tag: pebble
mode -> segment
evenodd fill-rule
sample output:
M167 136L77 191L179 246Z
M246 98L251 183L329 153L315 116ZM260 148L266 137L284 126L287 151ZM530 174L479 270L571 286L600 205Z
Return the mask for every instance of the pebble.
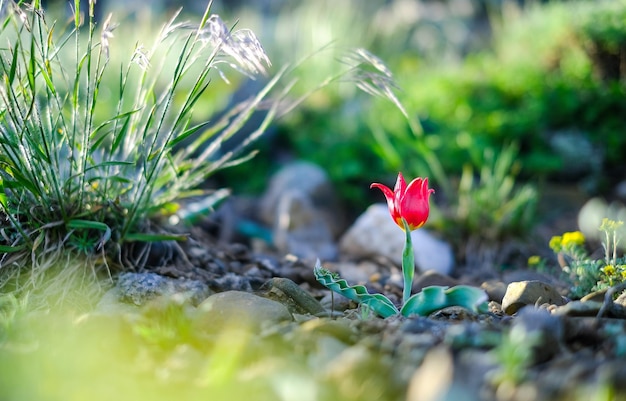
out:
M110 292L118 301L135 305L140 306L151 300L161 296L167 296L177 294L181 294L193 304L196 305L210 295L210 291L207 285L199 281L181 278L175 279L163 276L150 272L137 273L131 272L120 274L115 287Z
M309 162L298 161L285 166L271 178L267 190L260 199L259 214L262 221L272 228L273 245L280 251L284 253L289 253L303 259L315 260L319 258L323 260L334 260L339 256L335 239L344 228L345 224L336 191L326 173L321 167Z
M208 330L219 330L228 325L259 328L265 325L270 325L279 323L285 321L292 321L293 317L286 306L279 302L261 297L252 293L239 291L227 291L211 295L198 306L195 316L194 323L198 328Z
M542 304L563 305L567 302L558 292L555 288L550 285L540 281L522 281L510 283L502 300L502 309L507 315L512 315L524 306L529 305Z
M490 301L494 301L500 303L501 303L506 293L507 285L501 281L497 280L489 280L482 283L480 287L482 289L486 292L488 296Z
M402 263L402 252L405 241L405 234L394 222L391 218L386 204L380 203L371 206L362 214L340 239L340 252L358 257L370 257L381 256L390 260L400 267ZM422 228L411 232L415 258L415 266L422 271L433 270L444 275L450 274L454 266L454 257L452 248L450 244L435 237L427 230Z

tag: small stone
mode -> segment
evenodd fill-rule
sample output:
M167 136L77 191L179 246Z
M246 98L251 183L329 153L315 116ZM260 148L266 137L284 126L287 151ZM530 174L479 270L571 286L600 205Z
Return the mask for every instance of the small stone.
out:
M273 226L280 217L278 206L287 193L297 193L310 200L313 207L321 213L319 215L330 231L332 236L336 236L344 230L345 218L340 212L340 204L337 193L325 171L319 166L313 163L304 161L297 161L286 165L271 177L267 190L263 195L260 203L260 217L268 226Z
M274 245L280 252L292 254L302 259L313 260L318 258L322 260L335 260L339 254L331 231L319 210L314 207L310 199L300 192L294 191L289 191L284 194L279 203L277 211L277 219L274 225L273 235Z
M383 256L400 267L402 263L402 252L405 242L405 234L394 222L390 217L387 205L381 203L370 206L355 222L340 239L340 250L349 255L359 257ZM454 258L452 248L449 243L438 239L425 229L421 228L411 233L415 258L415 265L422 271L433 270L444 275L450 274L454 265Z
M580 299L580 301L585 302L593 301L594 302L604 302L605 296L608 289L609 288L606 288L595 291L584 296Z
M326 311L319 302L311 295L291 280L286 278L280 278L276 277L269 280L263 284L260 290L265 292L265 294L268 298L277 300L287 306L291 313L319 315Z
M527 305L544 304L563 305L566 303L564 299L555 288L548 284L538 281L522 281L510 283L502 300L502 309L506 314L511 315L517 312L518 310Z
M618 296L617 299L614 300L614 304L621 305L619 306L626 307L626 292L624 292Z
M489 300L501 303L506 293L507 285L501 281L497 280L489 280L482 283L480 287L482 289L488 294Z
M286 306L278 302L255 295L251 293L239 291L228 291L215 294L209 297L198 306L195 317L195 325L204 329L214 329L218 330L222 328L226 325L232 325L256 328L260 328L263 325L280 323L280 322L293 320L292 316Z
M129 272L120 275L116 286L119 297L119 301L133 304L139 306L145 304L146 302L161 296L179 294L183 294L192 304L196 305L210 295L210 291L206 284L196 280L190 280L182 278L176 279L162 276L152 272L138 273Z

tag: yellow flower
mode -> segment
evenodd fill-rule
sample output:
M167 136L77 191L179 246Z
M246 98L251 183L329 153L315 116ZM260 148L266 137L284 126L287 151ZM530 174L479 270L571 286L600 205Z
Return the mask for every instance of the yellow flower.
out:
M567 247L575 245L583 245L585 241L585 238L581 231L575 231L573 232L567 232L563 234L562 239L562 247Z
M612 265L605 265L601 270L605 275L610 276L614 275L615 273L615 267Z
M560 236L554 236L550 239L549 243L549 247L556 253L560 252L562 248L562 237Z
M529 257L527 262L528 264L528 266L537 266L540 264L541 260L540 256L536 255L534 255Z

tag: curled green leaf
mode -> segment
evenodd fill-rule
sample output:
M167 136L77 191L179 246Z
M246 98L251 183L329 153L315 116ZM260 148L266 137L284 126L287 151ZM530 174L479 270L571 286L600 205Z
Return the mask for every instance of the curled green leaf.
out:
M443 286L432 286L426 287L420 292L412 296L402 307L400 313L406 317L413 315L426 316L434 312L450 306L459 306L477 312L485 312L487 309L487 294L482 290L478 288L464 285L460 285L450 288Z
M386 297L381 294L369 294L365 286L361 285L350 286L345 280L340 278L336 273L333 273L322 267L319 259L314 268L315 279L327 288L356 302L365 304L372 310L380 316L384 318L398 314L399 312L395 305Z

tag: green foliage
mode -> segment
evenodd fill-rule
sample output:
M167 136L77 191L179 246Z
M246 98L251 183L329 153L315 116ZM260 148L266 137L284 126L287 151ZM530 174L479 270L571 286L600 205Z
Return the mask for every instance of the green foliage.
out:
M17 329L17 323L23 316L26 312L28 303L28 296L19 299L13 294L4 294L0 296L0 348L10 341L12 337L16 335Z
M4 398L19 401L46 399L133 400L207 399L216 400L248 399L253 400L324 400L369 401L401 398L405 386L395 378L394 365L379 352L363 345L350 348L353 344L333 333L332 326L338 322L318 318L310 322L331 325L331 331L310 329L312 325L288 323L260 331L246 327L239 322L217 328L200 324L189 305L181 305L177 300L162 299L133 311L110 313L77 313L73 310L56 308L46 312L14 313L20 300L6 300L3 296L0 300L0 386ZM354 364L338 363L344 350L359 358ZM8 337L3 330L7 321L14 327ZM348 333L352 330L346 324L340 332Z
M426 316L438 310L451 306L460 306L476 312L487 312L487 295L483 290L473 287L460 285L450 288L439 286L431 286L412 296L405 302L400 310L396 308L392 301L382 294L369 294L366 288L361 285L350 286L344 279L339 278L337 274L324 269L318 260L314 270L315 279L327 288L356 302L361 303L381 317L385 318L399 314L407 317L413 315Z
M74 18L69 25L49 24L38 1L31 7L13 6L4 19L0 36L8 45L0 49L0 70L2 74L0 116L0 212L2 219L0 245L5 252L26 250L39 253L44 248L64 246L89 255L102 252L112 263L120 260L120 247L130 241L155 241L183 237L151 232L150 217L175 212L178 199L203 193L194 189L216 170L245 161L249 156L240 157L241 152L264 131L275 115L278 102L266 100L286 69L281 70L254 96L229 110L222 118L209 125L194 119L194 108L208 90L214 74L227 78L222 66L229 65L249 77L266 74L270 63L254 34L246 29L231 31L217 15L209 15L209 6L196 24L177 22L176 15L156 34L151 49L138 42L119 67L110 63L110 53L116 51L113 32L116 27L109 17L98 30L93 17L93 1L89 10L82 10L76 0ZM240 145L224 152L220 145L240 129L263 101L267 110L265 117ZM83 25L82 14L88 15Z
M461 285L450 288L439 286L433 286L425 287L421 292L414 295L402 306L401 313L404 317L413 315L426 316L434 312L450 306L459 306L475 312L482 313L487 312L487 294L482 290L478 288L464 285Z
M492 47L470 54L459 63L429 58L428 62L409 47L410 35L404 37L402 22L396 31L389 26L379 27L368 16L367 23L372 26L362 38L375 44L386 43L380 49L372 47L392 67L398 87L403 90L398 95L414 123L409 123L400 116L394 104L353 98L347 103L341 89L326 93L299 114L283 122L279 135L285 146L299 157L314 161L326 168L344 198L363 208L368 204L366 191L361 190L363 184L397 170L432 176L434 185L446 186L425 157L436 156L448 180L455 181L471 163L480 171L483 167L479 162L486 152L498 153L512 144L520 149L516 159L518 179L563 177L579 180L582 161L600 189L611 177L600 172L622 169L626 140L621 128L626 124L624 79L601 78L593 43L603 43L614 50L626 31L623 17L625 1L541 2L528 7L515 18L508 18L495 28ZM582 148L580 140L572 139L574 156L556 152L561 133L575 132L591 146ZM358 13L343 25L361 32ZM395 51L401 42L406 47L403 52L386 53L388 44ZM330 144L334 150L330 155L321 144ZM355 118L355 110L366 109L361 118ZM423 133L413 130L412 125L424 126ZM435 24L434 29L443 33L445 28ZM512 228L524 233L525 227Z
M358 303L362 303L382 317L385 318L398 314L399 310L395 306L387 297L381 294L369 294L365 286L360 285L350 286L346 280L340 278L335 274L323 268L318 260L314 269L314 273L316 280L329 289L350 299Z
M626 144L619 127L623 125L624 85L621 79L601 79L594 72L598 67L588 45L598 41L615 43L626 31L622 16L626 7L624 1L606 2L553 3L548 5L532 7L517 19L510 21L495 36L493 50L473 55L460 66L443 66L437 71L423 69L420 74L412 74L406 81L399 78L399 84L412 95L406 102L410 110L416 110L428 124L428 133L445 167L451 171L460 169L466 157L461 153L465 149L471 154L480 154L484 148L501 146L516 141L524 152L519 156L525 175L557 173L564 174L578 167L562 157L555 158L551 143L556 132L573 129L581 131L596 147L607 149L606 160L609 166L622 165L621 155Z
M502 244L515 238L525 237L534 222L538 195L535 186L531 184L520 185L516 181L518 173L521 167L517 159L518 153L514 146L509 146L496 153L490 149L485 150L484 157L477 162L475 168L468 164L464 166L458 185L451 184L456 191L456 195L440 208L443 218L438 223L443 231L469 265L473 266L492 265L500 259L495 251Z
M550 241L549 246L556 254L562 269L572 284L571 289L571 297L580 298L594 291L600 290L615 286L626 281L626 257L617 257L617 248L623 234L622 228L623 222L604 218L599 228L604 234L603 245L605 254L603 259L592 259L584 247L585 237L580 231L567 232L560 236L554 236Z
M521 325L516 325L509 330L502 338L501 342L496 348L491 351L499 365L498 369L491 373L491 380L492 384L505 394L527 379L528 368L532 365L535 352L533 348L541 341L541 332L537 331L528 331Z

